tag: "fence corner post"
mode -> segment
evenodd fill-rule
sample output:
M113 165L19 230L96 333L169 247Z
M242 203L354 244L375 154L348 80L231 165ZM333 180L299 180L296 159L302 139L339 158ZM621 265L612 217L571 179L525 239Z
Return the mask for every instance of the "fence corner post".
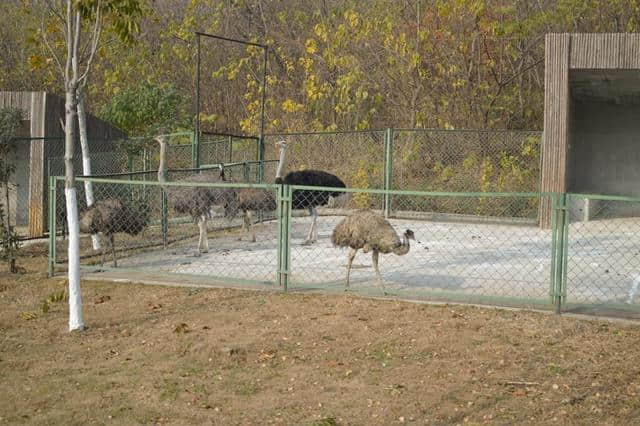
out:
M260 136L257 140L257 152L258 170L257 183L264 183L264 169L265 153L266 149L265 144L265 139L264 135L260 135Z
M384 191L385 189L384 198L384 204L383 209L385 218L389 217L391 213L392 199L392 195L387 191L391 191L393 187L392 181L393 173L393 140L394 136L392 128L386 128L384 136Z

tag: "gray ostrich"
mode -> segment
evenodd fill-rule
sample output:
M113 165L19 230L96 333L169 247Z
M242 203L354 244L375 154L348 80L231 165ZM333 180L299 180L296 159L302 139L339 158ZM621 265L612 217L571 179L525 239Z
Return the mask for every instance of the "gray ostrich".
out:
M225 207L225 217L232 218L236 216L238 210L243 210L243 228L247 233L251 233L251 241L256 242L255 230L253 226L253 212L258 211L274 211L276 208L276 200L273 191L259 188L241 188L235 190L235 198L228 197L228 201ZM220 174L220 180L227 181L223 169Z
M143 231L149 222L149 207L145 204L140 202L128 203L116 198L110 198L98 201L80 215L80 228L81 232L93 234L102 233L110 242L113 259L113 266L117 268L117 259L114 241L114 234L122 232L134 236ZM103 245L101 265L105 263L105 249Z
M276 209L276 201L273 192L265 189L248 188L244 188L236 191L236 196L237 208L243 211L243 226L249 234L249 231L252 234L251 241L255 243L256 239L255 230L253 224L253 211L272 211Z
M413 231L406 229L401 239L388 221L370 210L359 210L343 219L335 228L330 238L335 247L351 247L348 258L345 292L349 285L350 272L353 260L359 248L365 253L372 251L372 260L379 284L384 293L387 294L383 284L381 275L379 271L378 262L379 253L393 253L401 256L407 254L410 249L409 240L415 239Z
M180 214L189 214L197 225L199 230L198 257L203 253L207 253L209 249L207 234L207 221L211 216L211 207L215 205L227 205L235 196L233 189L229 188L195 187L187 187L165 186L164 189L167 195L168 201L174 211ZM158 181L164 183L167 181L166 176L166 158L167 142L164 136L159 136L155 139L160 143L160 159L158 171ZM222 181L218 176L208 173L200 173L179 180L176 182L205 183L214 183Z

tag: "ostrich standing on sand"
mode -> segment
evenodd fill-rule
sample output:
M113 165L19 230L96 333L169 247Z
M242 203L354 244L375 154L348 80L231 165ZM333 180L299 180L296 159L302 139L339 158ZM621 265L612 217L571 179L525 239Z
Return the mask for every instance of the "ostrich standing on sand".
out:
M407 229L400 239L389 222L370 210L359 210L343 219L334 229L331 238L333 245L339 247L350 247L348 258L345 292L349 285L350 272L353 260L359 248L365 253L372 251L372 260L379 284L384 293L387 294L383 285L381 275L379 271L378 262L379 253L393 253L401 256L407 254L410 249L409 240L415 239L413 231Z
M142 232L149 222L149 209L147 205L142 203L130 203L124 202L116 198L111 198L98 201L80 215L80 232L95 234L102 233L110 242L113 259L113 266L117 268L117 260L114 242L114 233L123 232L128 234L134 236ZM103 266L105 259L105 250L103 245L102 250L102 259L101 263Z
M345 183L338 177L325 171L317 170L308 170L294 171L289 173L282 179L282 174L284 167L286 151L287 146L285 141L275 143L280 149L280 157L275 182L277 184L329 187L344 188L346 187ZM306 245L317 241L318 236L317 223L317 206L326 205L330 196L336 197L344 193L338 191L334 192L318 190L297 190L293 192L292 209L308 209L313 218L312 224L307 239L303 244Z
M168 202L178 214L189 214L197 225L199 230L199 234L198 257L203 253L207 253L209 248L207 234L207 221L211 216L211 207L214 205L226 205L231 200L235 198L235 192L230 188L198 187L187 187L167 186L163 188L167 194ZM167 181L166 176L166 156L167 142L164 136L159 136L155 139L160 143L160 162L158 170L158 181L164 183ZM213 183L220 182L220 178L214 174L206 173L200 173L179 180L178 182L205 183Z

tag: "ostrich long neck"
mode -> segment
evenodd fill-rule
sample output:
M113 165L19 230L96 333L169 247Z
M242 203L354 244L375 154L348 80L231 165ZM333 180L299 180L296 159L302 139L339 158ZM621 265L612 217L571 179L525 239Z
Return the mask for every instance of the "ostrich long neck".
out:
M409 240L409 239L406 234L406 233L402 235L401 240L401 245L395 248L393 251L394 254L402 256L408 253L410 249L410 245Z
M158 172L158 182L164 183L167 181L166 176L166 141L159 139L160 147L160 154Z
M277 179L281 179L284 167L285 159L285 155L286 147L281 145L280 150L280 154L278 166L275 178Z

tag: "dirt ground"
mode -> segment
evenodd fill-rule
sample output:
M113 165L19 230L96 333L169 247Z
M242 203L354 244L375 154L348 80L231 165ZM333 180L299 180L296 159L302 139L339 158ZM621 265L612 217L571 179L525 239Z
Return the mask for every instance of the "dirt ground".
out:
M15 277L0 270L0 423L71 424L259 424L354 425L413 423L454 424L640 424L640 325L581 320L542 313L446 305L440 306L365 299L352 295L285 294L223 289L189 289L83 281L84 313L87 331L68 333L64 281L46 278L46 255L43 246L30 246L18 263L27 271Z

